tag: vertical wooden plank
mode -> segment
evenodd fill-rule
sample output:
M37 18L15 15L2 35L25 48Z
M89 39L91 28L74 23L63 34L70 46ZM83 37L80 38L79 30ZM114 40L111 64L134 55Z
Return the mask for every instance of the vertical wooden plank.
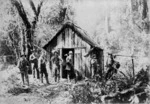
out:
M60 34L57 38L57 48L62 48L62 40L61 42L62 38L62 34Z
M57 43L56 48L60 47L59 46L59 42L60 44L59 40L59 36L61 35L58 35L56 39Z
M75 69L78 70L78 58L76 52L74 58ZM76 50L75 49L75 51L76 51Z
M85 62L85 56L84 58L85 53L85 49L82 49L82 62L83 74L85 77L85 69L86 71Z
M75 50L76 58L76 70L79 70L77 71L82 72L81 68L82 69L81 57L82 59L81 54L81 49L76 48Z
M91 73L90 64L90 57L87 57L86 60L86 64L87 68L86 66L86 73L87 71L86 75L89 77ZM86 43L86 48L87 46L86 50L86 54L90 49L90 48L89 44Z
M71 39L72 33L70 32L72 32L70 28L68 28L68 47L71 48L72 48L71 45L72 47L71 43Z
M62 34L62 47L66 46L65 45L65 31L63 31Z
M80 61L79 58L80 58L78 53L78 49L75 49L75 66L76 64L75 69L79 71L80 70L80 66L79 68L80 65Z
M75 37L74 41L75 39L74 47L76 47L77 41L77 37L75 33L74 39Z
M83 74L84 74L84 68L83 55L83 51L82 50L84 49L80 48L80 63L81 67L80 68ZM83 47L83 41L80 37L80 40L79 47Z
M74 47L75 39L75 35L74 37L75 34L76 33L71 30L71 46Z
M73 47L72 42L72 34L73 36L72 32L73 33L71 29L70 30L70 47L72 48Z
M79 37L77 36L78 39L77 40L78 42L77 47L80 47L80 42L81 42Z
M68 48L68 38L69 40L68 35L69 37L68 32L68 28L66 28L66 48Z
M80 38L80 47L83 47L83 42L84 40Z
M67 38L66 40L67 42L66 46L67 45L66 47L69 48L69 28L66 29L67 33L66 31Z
M66 28L66 48L68 48L68 38L69 40L68 35L68 28Z
M81 71L81 55L80 54L82 53L78 53L78 63L79 71ZM80 52L79 48L78 51Z
M75 47L78 47L78 36L76 34L76 43Z
M66 49L67 45L67 29L65 29L65 42L64 46Z
M63 68L61 64L60 66L60 78L62 78L62 72ZM62 59L63 56L62 51L62 47L60 50L60 56Z
M61 42L62 38L62 32L60 35L60 40L59 38L60 44L60 48L62 48L63 44L62 40Z

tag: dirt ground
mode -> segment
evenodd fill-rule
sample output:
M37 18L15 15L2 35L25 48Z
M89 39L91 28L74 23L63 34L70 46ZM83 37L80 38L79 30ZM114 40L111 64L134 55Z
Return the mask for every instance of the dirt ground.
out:
M19 69L14 66L10 65L12 66L5 67L1 65L0 68L1 68L0 73L0 104L62 104L60 103L66 104L71 103L71 97L69 94L69 89L71 88L71 84L67 84L66 80L61 80L60 83L55 83L53 79L49 76L50 83L48 86L44 81L44 84L41 83L40 80L39 80L35 78L34 79L32 75L29 76L30 82L30 86L31 87L27 88L22 87L21 76L20 77Z

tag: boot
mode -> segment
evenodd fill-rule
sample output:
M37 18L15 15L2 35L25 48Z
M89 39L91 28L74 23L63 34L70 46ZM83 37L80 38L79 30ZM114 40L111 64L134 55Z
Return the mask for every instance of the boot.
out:
M33 69L33 78L35 78L35 69Z
M48 78L48 76L45 77L47 84L50 84Z
M57 82L57 70L55 70L54 77L55 82Z
M60 78L59 73L57 76L57 81L59 84Z
M21 73L21 77L22 79L23 85L25 85L24 78L24 74Z
M70 75L68 75L67 78L68 83L70 83L71 82L70 77Z
M37 79L40 79L40 74L38 68L37 69Z
M43 76L41 76L41 83L43 83Z
M54 77L55 82L57 82L57 76Z
M29 78L27 78L27 84L29 87Z
M25 77L26 81L28 86L29 86L29 78L27 73L26 72Z

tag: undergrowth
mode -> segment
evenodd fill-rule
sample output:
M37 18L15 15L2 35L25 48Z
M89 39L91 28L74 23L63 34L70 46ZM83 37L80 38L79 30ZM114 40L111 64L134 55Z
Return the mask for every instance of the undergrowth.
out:
M148 84L149 82L148 70L142 70L134 76L130 73L127 73L125 74L121 72L120 75L114 75L114 77L106 82L104 79L100 81L92 81L90 78L88 82L82 85L77 85L72 89L70 93L72 96L72 102L75 103L94 103L92 102L99 103L145 103L149 102L150 97L149 99L150 91L149 93L150 88Z

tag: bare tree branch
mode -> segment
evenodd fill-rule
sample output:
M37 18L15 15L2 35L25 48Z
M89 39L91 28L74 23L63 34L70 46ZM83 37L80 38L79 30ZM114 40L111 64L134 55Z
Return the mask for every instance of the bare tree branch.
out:
M18 12L20 17L22 18L23 22L27 28L27 29L31 28L31 25L27 17L26 13L22 4L20 0L19 1L17 0L11 0L11 3L14 5Z
M36 8L32 0L29 0L30 5L35 15L37 14Z

